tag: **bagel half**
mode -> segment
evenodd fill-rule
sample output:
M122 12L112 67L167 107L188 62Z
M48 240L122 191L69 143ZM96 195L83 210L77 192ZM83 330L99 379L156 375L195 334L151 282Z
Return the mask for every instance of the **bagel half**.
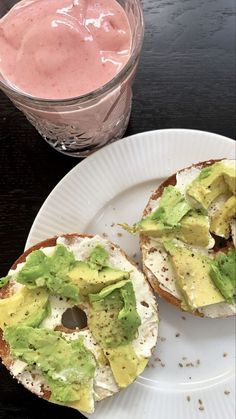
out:
M180 291L176 285L176 277L170 262L168 254L160 243L156 238L149 235L140 233L140 243L142 254L143 266L143 270L155 292L166 301L176 307L182 310L182 296ZM208 167L221 160L209 160L195 164L172 175L161 184L152 194L143 212L143 217L148 216L152 211L158 207L158 203L163 193L165 187L170 185L174 186L178 183L182 193L186 194L186 187L189 177L191 183L199 174L202 169ZM223 239L214 235L215 244L210 235L208 249L197 246L189 246L189 248L206 255L216 256L219 252L226 252L235 246L235 230L236 220L234 219L231 224L231 233L229 239ZM191 311L193 314L204 317L226 317L235 315L235 305L223 302L209 305ZM208 213L214 213L218 204L221 205L224 200L221 196L217 201L217 199L209 206ZM150 261L150 259L156 260L156 268ZM182 245L181 240L178 244Z
M116 245L98 236L79 234L68 234L48 239L35 245L22 254L13 265L9 273L11 277L9 283L0 288L0 301L17 294L24 286L16 282L16 273L20 271L24 265L28 256L34 251L41 249L45 254L50 256L57 243L63 245L75 255L75 259L79 261L86 260L91 251L98 245L103 246L109 255L108 266L129 272L129 280L132 284L136 301L136 310L141 320L135 337L131 343L135 355L139 361L137 365L136 372L131 374L129 369L126 375L126 368L129 368L129 359L122 358L123 351L117 355L121 357L123 375L128 379L122 383L117 378L117 366L109 357L108 349L101 346L86 325L82 329L65 326L62 321L64 312L76 305L71 299L50 295L51 312L43 321L40 326L46 329L59 331L63 337L68 342L81 337L87 350L93 355L96 365L94 376L90 383L91 389L89 402L75 401L64 403L51 398L52 394L50 386L37 365L35 369L28 365L19 358L13 357L10 346L4 336L4 330L0 330L0 355L3 363L17 380L33 393L46 400L90 413L94 411L94 403L111 396L131 383L144 369L156 344L158 331L158 317L156 301L151 288L143 273L138 270L136 264L128 259L124 252ZM77 304L79 308L89 315L90 303L86 301ZM96 326L99 331L99 318Z

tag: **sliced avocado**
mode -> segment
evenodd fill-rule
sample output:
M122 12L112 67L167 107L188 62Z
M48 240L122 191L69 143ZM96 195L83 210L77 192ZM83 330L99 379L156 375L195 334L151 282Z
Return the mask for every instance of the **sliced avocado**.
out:
M87 413L93 413L94 409L94 395L93 384L93 380L92 380L87 384L77 385L75 389L77 396L78 400L64 403L62 404Z
M39 288L34 290L30 290L23 286L18 292L11 296L7 298L0 300L0 329L4 329L9 326L13 326L15 325L22 324L34 327L37 327L49 313L50 307L48 301L49 294L45 289Z
M84 385L89 384L95 373L96 363L92 353L84 346L83 338L81 337L75 340L67 341L60 332L23 326L16 326L12 327L7 327L4 333L4 337L10 346L11 354L15 357L25 362L30 366L34 366L41 371L52 392L51 396L53 400L63 403L77 401L80 396L78 385Z
M105 287L126 278L128 279L130 275L129 272L124 271L117 269L109 267L103 267L100 271L93 269L85 262L81 261L77 261L74 268L68 273L68 276L73 283L79 288L81 295L87 295L91 293L97 293Z
M210 275L215 285L219 290L223 296L229 303L233 303L236 295L236 251L232 248L227 254L221 253L218 254L215 259L211 262L210 267Z
M108 359L114 376L117 383L119 387L124 388L131 384L135 379L144 369L148 363L148 359L139 357L137 356L131 343L130 344L107 350L105 354Z
M225 300L219 291L215 286L211 278L209 273L212 260L208 257L204 256L184 247L175 246L172 242L164 242L164 246L168 254L176 276L176 283L183 296L184 301L182 308L186 308L186 303L191 310L195 310L200 307L225 301Z
M89 298L91 305L88 315L88 325L95 339L102 348L114 348L131 342L135 337L141 321L136 309L136 301L132 283L129 281L122 281L104 288L99 294L90 294Z
M212 217L210 223L210 231L219 236L228 239L230 236L230 224L229 224L231 220L236 214L236 196L232 195L222 206Z
M209 233L209 221L207 216L196 210L191 210L180 221L178 226L173 227L169 227L160 222L156 222L145 217L139 224L140 232L145 235L152 236L150 237L166 238L171 239L176 238L188 244L198 246L202 246L206 247L209 243L210 236Z
M224 168L224 179L228 186L230 191L235 195L236 195L236 168L234 162L233 164L233 161L231 165L226 165L222 163L222 164Z
M209 233L209 222L208 217L204 215L198 211L191 211L180 221L180 226L175 229L173 233L172 237L179 239L184 242L191 245L198 246L207 247L209 243L211 237Z
M8 284L11 278L11 277L12 276L8 275L5 277L0 278L0 289L7 284Z
M79 301L79 290L77 286L71 282L67 274L72 269L76 262L73 253L69 251L63 245L57 245L52 255L51 256L47 256L40 250L33 251L27 258L25 264L16 277L17 281L29 288L35 288L45 286L53 294L69 298L76 301Z
M97 269L99 270L106 265L109 255L108 253L103 246L99 245L97 245L92 251L89 258L88 263L90 268L93 269Z
M171 185L164 188L158 207L150 214L142 219L132 227L130 227L126 224L120 224L123 228L131 233L153 231L157 235L159 231L163 234L165 234L173 229L173 227L178 226L181 220L191 209L185 198L177 188Z
M198 177L188 186L187 191L188 196L194 200L196 206L200 205L204 208L207 209L213 200L214 201L221 194L230 192L230 173L235 179L235 174L233 170L221 162L218 162L202 169Z

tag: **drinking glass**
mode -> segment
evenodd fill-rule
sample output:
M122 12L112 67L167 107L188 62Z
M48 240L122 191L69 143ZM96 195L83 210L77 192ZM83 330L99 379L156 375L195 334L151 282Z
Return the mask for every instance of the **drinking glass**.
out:
M113 79L101 87L90 93L77 97L61 100L51 100L38 98L24 93L9 84L0 72L0 87L15 105L19 109L24 113L26 117L43 137L54 149L67 155L82 157L86 156L108 143L116 140L122 137L127 127L130 118L132 99L132 85L136 72L140 56L143 41L144 29L142 8L139 0L117 0L125 11L130 25L132 37L131 54L127 63ZM6 14L18 1L10 0L1 0L0 9L0 17Z

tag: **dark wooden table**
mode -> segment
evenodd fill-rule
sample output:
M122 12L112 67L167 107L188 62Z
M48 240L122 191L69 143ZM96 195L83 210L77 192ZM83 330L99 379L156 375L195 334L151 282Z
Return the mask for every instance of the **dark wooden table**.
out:
M144 46L139 70L134 87L133 109L129 126L126 135L154 129L173 128L189 128L209 131L235 138L235 31L234 0L144 0L146 28ZM78 159L66 157L51 149L37 133L20 112L16 110L7 98L1 93L0 98L1 115L0 120L0 196L1 200L0 211L1 255L0 276L5 275L10 265L22 252L31 225L40 207L51 190L66 173L80 161ZM0 419L30 419L55 417L78 418L83 416L74 411L53 405L37 398L14 381L4 367L0 367Z

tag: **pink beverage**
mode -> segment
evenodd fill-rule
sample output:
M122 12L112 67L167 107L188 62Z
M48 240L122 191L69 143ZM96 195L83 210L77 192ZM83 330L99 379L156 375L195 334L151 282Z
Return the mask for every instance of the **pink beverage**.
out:
M132 27L135 17L131 10L132 3L137 3L137 0L123 1L122 7L116 0L21 0L0 19L0 80L2 88L15 104L27 117L49 143L57 149L67 154L83 156L106 143L121 137L128 124L131 107L131 84L137 65L138 57L131 63L134 53L134 28ZM143 32L141 24L140 42L138 53L140 53Z

